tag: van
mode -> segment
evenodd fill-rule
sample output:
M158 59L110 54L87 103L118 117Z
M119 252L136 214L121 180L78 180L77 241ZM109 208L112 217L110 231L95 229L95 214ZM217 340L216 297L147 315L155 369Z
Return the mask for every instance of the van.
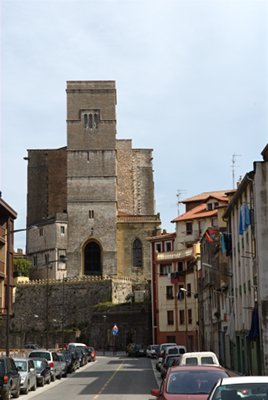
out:
M181 355L180 364L178 365L220 365L219 361L215 353L210 351L203 351L201 352L187 352Z

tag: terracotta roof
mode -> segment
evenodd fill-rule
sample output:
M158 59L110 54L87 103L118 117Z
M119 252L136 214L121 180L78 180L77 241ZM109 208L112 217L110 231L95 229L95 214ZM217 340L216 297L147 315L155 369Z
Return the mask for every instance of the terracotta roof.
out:
M172 222L183 221L196 219L209 217L218 215L217 214L217 209L211 210L207 210L207 204L205 203L197 206L185 213L179 216L170 222Z
M159 235L155 236L148 237L146 238L148 241L161 240L170 238L174 238L176 237L176 233L174 232L172 233L163 233Z
M210 197L215 198L219 200L226 200L227 196L227 192L228 193L233 190L223 190L219 191L209 192L204 192L200 194L194 196L183 200L182 203L194 202L201 201L207 201Z

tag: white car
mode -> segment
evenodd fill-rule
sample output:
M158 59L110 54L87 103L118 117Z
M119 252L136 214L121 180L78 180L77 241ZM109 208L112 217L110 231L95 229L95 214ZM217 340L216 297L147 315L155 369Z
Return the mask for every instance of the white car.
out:
M146 350L146 356L150 358L156 358L158 357L159 349L160 346L159 345L151 344L153 345L149 345Z
M214 365L220 365L219 361L215 353L210 351L202 351L200 352L185 352L185 353L181 355L180 364L181 365L209 365L207 364Z
M268 391L268 376L240 376L236 377L223 378L219 380L212 390L207 400L242 400L240 399L258 400L267 399Z

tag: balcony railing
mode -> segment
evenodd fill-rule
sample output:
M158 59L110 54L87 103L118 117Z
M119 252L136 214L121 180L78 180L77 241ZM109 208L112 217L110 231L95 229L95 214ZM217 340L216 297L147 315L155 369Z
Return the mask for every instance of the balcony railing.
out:
M183 259L193 256L193 250L192 248L190 249L182 250L178 251L174 251L157 253L156 260L158 262L163 261L167 261Z

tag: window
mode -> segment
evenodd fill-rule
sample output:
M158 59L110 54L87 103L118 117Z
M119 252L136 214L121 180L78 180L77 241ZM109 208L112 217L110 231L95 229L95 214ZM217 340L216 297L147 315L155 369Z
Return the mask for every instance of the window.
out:
M183 270L183 263L184 262L180 261L178 263L178 272L182 272Z
M191 297L192 293L191 292L191 284L189 284L191 283L187 284L187 297Z
M173 296L173 286L167 286L166 289L166 297L167 299L171 299L175 298Z
M133 243L133 249L132 247L133 253L133 266L136 267L142 267L143 263L142 254L142 243L140 239L135 239Z
M89 210L89 219L94 219L94 210Z
M45 254L45 264L48 265L49 263L49 254Z
M172 251L172 243L170 242L166 242L165 244L166 250L167 252Z
M62 235L66 234L65 233L65 226L61 226L60 229L61 236Z
M155 246L155 251L157 252L161 252L161 243L156 243Z
M43 228L40 228L39 231L39 236L43 236L44 233Z
M174 313L171 309L171 311L167 311L167 324L170 325L174 325Z
M183 285L179 285L178 296L178 300L182 300L184 299L185 291L180 289L184 288L184 287Z
M184 310L180 310L179 313L179 317L180 323L182 326L185 322L185 319Z
M100 120L99 116L99 112L97 111L93 111L85 113L84 113L83 117L84 127L86 129L97 129Z
M192 324L192 309L188 309L187 312L188 310L188 324Z
M192 222L187 222L186 225L186 233L187 235L191 235L193 232L193 228L192 224L193 226Z
M37 257L35 254L33 257L33 265L36 266L37 266Z
M171 273L171 265L169 264L165 265L160 265L160 275L169 275L167 274Z

